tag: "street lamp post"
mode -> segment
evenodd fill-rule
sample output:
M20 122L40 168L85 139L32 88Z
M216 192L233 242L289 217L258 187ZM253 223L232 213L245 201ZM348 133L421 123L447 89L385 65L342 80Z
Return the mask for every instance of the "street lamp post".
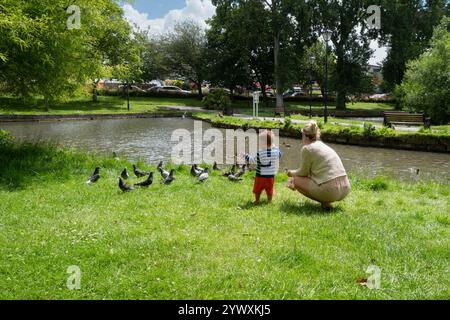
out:
M129 113L130 110L130 98L129 91L130 87L128 79L127 80L126 86L127 96L127 107Z
M309 58L310 64L310 120L312 117L312 109L313 91L313 77L312 72L316 58L312 54Z
M325 40L326 50L325 72L325 76L324 97L324 102L325 106L324 115L324 123L326 124L328 121L328 105L327 107L328 101L328 60L330 49L328 44L331 39L332 33L330 30L325 30L323 33L323 39Z

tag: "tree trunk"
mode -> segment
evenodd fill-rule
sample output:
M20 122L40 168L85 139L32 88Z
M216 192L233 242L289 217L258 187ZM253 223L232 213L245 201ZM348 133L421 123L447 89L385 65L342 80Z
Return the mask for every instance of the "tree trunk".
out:
M98 97L97 86L95 85L93 89L92 95L92 99L93 103L97 103L98 101Z
M44 103L46 112L50 111L49 110L49 99L46 97L44 97Z
M203 98L202 88L201 83L202 83L201 81L197 83L196 84L198 88L198 96L201 101Z
M280 114L280 115L284 113L284 104L282 92L282 86L279 68L280 58L280 34L278 31L274 38L274 61L275 69L276 95L276 114Z
M346 94L347 94L345 86L345 79L342 78L345 77L345 64L344 57L343 48L338 48L337 51L337 61L336 68L337 78L336 89L337 93L336 102L336 109L339 110L346 110Z

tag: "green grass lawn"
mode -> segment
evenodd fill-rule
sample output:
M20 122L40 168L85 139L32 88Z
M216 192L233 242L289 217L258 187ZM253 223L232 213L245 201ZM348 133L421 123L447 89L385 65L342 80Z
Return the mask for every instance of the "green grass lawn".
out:
M67 114L99 114L128 113L127 106L127 100L120 97L104 97L102 96L98 98L98 103L93 103L88 97L82 98L72 99L66 102L58 102L51 105L49 111L46 111L43 102L39 100L33 103L23 102L17 99L9 98L0 98L0 114L25 114L29 115L44 114L54 114L58 115ZM149 112L153 113L166 111L160 107L168 106L188 106L193 107L201 105L201 102L197 99L152 98L131 97L130 99L131 103L130 113L142 113Z
M24 102L19 99L8 97L0 97L0 114L28 114L32 115L39 114L78 114L101 113L127 113L127 100L120 97L110 97L100 96L98 103L93 103L90 97L83 97L71 99L66 102L56 102L51 104L49 111L46 111L42 99L34 102ZM160 106L177 106L202 107L201 101L196 98L163 98L141 97L131 97L131 112L135 113L146 112L161 112ZM388 110L393 108L394 105L373 103L357 103L348 105L349 110ZM238 100L233 102L233 107L237 113L252 114L252 102ZM309 110L309 103L286 102L286 107L292 112L299 112L303 110ZM263 116L273 116L274 112L274 105L271 104L269 109L262 104L260 106L260 114ZM323 108L322 103L313 103L315 109ZM329 110L335 110L331 106Z
M48 145L0 144L0 299L450 299L449 269L450 221L449 210L450 186L428 182L409 184L386 178L369 179L352 175L353 193L331 213L323 212L318 205L285 188L285 175L278 176L275 200L272 205L251 206L252 173L248 174L242 183L233 184L215 174L204 184L197 184L186 167L176 167L176 180L172 186L161 186L158 179L151 188L124 194L117 188L117 177L122 169L131 165L124 160L108 159L59 149ZM373 264L381 268L381 290L371 290L356 283L358 279L366 277L365 270ZM68 266L77 265L82 271L81 290L69 291L66 286ZM96 165L101 165L103 178L94 187L84 184ZM149 170L156 169L141 163L142 167Z

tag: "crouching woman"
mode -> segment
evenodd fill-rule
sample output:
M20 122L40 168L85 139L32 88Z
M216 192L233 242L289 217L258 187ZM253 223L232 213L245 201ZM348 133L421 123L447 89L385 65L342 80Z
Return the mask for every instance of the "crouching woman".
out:
M321 133L316 121L310 121L302 130L302 135L303 147L301 151L300 162L300 168L297 170L292 170L288 172L289 178L287 186L291 189L298 192L311 199L320 203L324 209L329 210L333 208L332 203L343 200L350 193L351 187L346 171L340 158L335 151L320 140Z

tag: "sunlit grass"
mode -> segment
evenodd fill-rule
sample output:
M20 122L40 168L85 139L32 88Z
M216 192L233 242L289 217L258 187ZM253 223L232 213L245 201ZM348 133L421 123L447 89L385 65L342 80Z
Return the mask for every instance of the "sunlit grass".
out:
M425 182L409 184L381 177L371 179L352 175L353 192L331 213L323 212L318 205L285 188L286 175L277 176L275 201L272 205L252 206L252 172L239 184L230 183L216 173L204 184L197 183L186 167L175 167L177 180L170 186L159 185L159 177L151 188L124 194L117 187L117 178L123 168L131 166L127 161L103 158L59 149L53 146L28 144L15 146L8 144L0 147L0 285L0 299L300 299L448 299L450 285L448 276L450 235L449 199L450 189L448 185ZM359 278L369 276L364 272L371 263L382 268L382 289L373 291L356 283ZM72 265L80 266L82 273L81 290L71 291L66 288L67 268ZM96 165L101 165L103 178L93 187L84 183ZM140 163L141 167L148 170L156 169Z

